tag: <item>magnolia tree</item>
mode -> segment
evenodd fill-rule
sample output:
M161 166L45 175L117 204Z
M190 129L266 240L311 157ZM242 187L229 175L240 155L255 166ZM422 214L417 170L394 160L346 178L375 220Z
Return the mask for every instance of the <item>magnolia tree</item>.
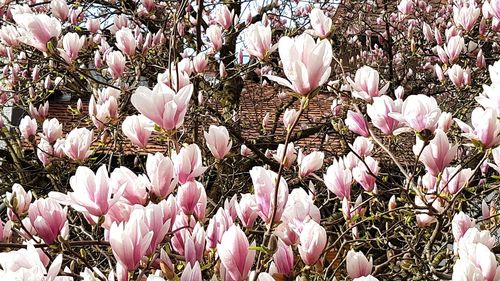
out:
M0 52L3 71L0 85L2 156L0 227L0 280L385 280L409 278L413 280L500 280L497 202L500 167L500 63L499 59L500 0L421 1L417 0L334 1L329 3L298 1L90 1L75 2L53 1L1 2ZM274 107L266 108L261 120L242 123L249 111L240 106L250 91L269 96ZM314 114L311 105L328 103L329 110ZM251 111L263 108L259 103Z

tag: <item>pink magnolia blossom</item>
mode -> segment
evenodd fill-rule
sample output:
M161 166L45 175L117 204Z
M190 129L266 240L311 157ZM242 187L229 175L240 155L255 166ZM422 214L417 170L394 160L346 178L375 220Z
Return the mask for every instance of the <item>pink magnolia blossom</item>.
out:
M367 137L371 134L370 133L368 129L366 121L361 113L356 112L349 110L347 114L347 118L345 120L345 124L348 126L349 130L357 134L362 136Z
M194 210L194 216L198 221L203 222L205 221L207 208L207 196L205 188L202 188L201 191L200 196L197 203L196 204Z
M350 221L353 213L351 210L351 205L347 198L345 196L342 200L342 213L346 221Z
M193 67L193 63L190 58L186 57L185 57L179 62L178 62L176 66L172 66L173 69L177 69L181 72L183 72L187 74L188 76L192 74L194 69Z
M84 128L75 128L67 135L65 140L63 149L65 154L70 158L76 161L80 161L84 160L89 157L93 153L90 149L93 139L93 131L89 131L88 129Z
M69 33L65 34L62 41L63 41L63 48L58 50L62 58L69 64L76 60L82 47L84 46L86 38L85 36L80 36L76 33Z
M490 230L480 230L475 227L470 227L465 233L459 241L458 250L462 249L464 254L470 254L468 250L469 250L471 245L476 244L482 244L486 246L490 251L495 245L496 241L494 236L492 236Z
M294 38L282 37L279 41L279 52L283 67L284 72L288 80L275 76L266 76L270 79L278 83L291 89L296 93L303 96L307 96L327 81L331 73L331 69L330 65L333 57L331 44L326 40L315 42L313 38L307 33L303 34Z
M492 281L500 279L500 268L498 268L498 264L495 256L490 250L487 246L481 243L472 243L468 240L467 243L459 243L459 261L462 260L466 261L468 267L465 271L466 276L472 273L479 276L479 280ZM453 280L457 279L454 272L454 277ZM484 279L480 279L481 276ZM456 270L454 266L454 271Z
M178 205L182 210L184 214L189 215L193 214L195 208L201 195L202 189L204 189L203 185L196 181L189 181L180 186L177 192L177 201Z
M193 264L198 261L202 261L205 250L206 233L201 224L198 221L194 226L191 231L185 228L182 229L172 238L172 242L174 246L174 249L184 256L187 262Z
M108 53L106 57L106 62L109 68L109 71L111 75L112 79L116 80L122 76L125 70L126 66L126 60L121 51L113 51L109 53Z
M286 223L282 223L277 226L274 232L275 235L280 239L287 245L298 245L299 241L299 235L287 221Z
M228 275L234 280L242 281L246 279L254 262L255 254L255 250L249 250L250 245L246 236L242 230L237 225L233 225L225 232L222 238L223 243L217 244L217 251L222 264L227 271Z
M453 37L461 34L457 28L453 25L450 25L445 31L446 41L449 42L449 40ZM464 46L465 48L465 45Z
M276 211L273 223L280 221L282 214L288 198L288 186L285 180L281 176L278 182L277 195L278 200L274 203L275 191L275 186L278 176L274 171L267 170L262 167L257 166L250 170L250 174L254 188L255 194L255 200L260 211L259 215L266 223L270 224L275 209Z
M118 102L116 96L111 96L105 100L99 98L97 104L93 95L92 95L90 100L89 107L89 113L95 126L99 129L104 129L109 122L118 118Z
M451 81L457 88L461 88L467 84L470 80L470 68L465 69L465 70L460 66L456 64L455 64L449 69L448 69L447 73Z
M206 32L208 39L210 43L210 46L214 52L215 52L219 51L222 47L223 42L222 35L222 30L219 26L215 25L212 25L207 28Z
M264 130L265 130L269 123L270 117L270 113L268 112L267 111L265 115L262 119L262 121L261 125Z
M428 43L432 43L434 39L432 30L429 24L425 22L422 25L422 30L425 38Z
M444 73L440 65L439 64L435 64L434 67L435 72L437 77L439 81L443 82L445 78Z
M62 124L60 124L59 120L55 118L50 119L50 120L46 119L43 123L43 137L50 143L54 143L57 139L61 137L63 132L62 129Z
M136 40L132 32L129 28L122 28L116 32L116 45L118 49L124 53L129 56L133 56L135 54L136 44Z
M155 252L157 247L162 242L170 228L170 219L166 218L161 206L156 204L150 204L145 207L139 207L132 211L131 217L138 216L142 222L144 222L148 230L153 233L148 249L145 254L149 255Z
M52 14L57 18L64 22L68 17L69 11L69 7L66 1L62 0L53 0L55 1L51 1L50 6Z
M353 180L351 170L345 167L342 159L334 159L332 164L327 170L326 174L323 176L325 184L329 190L333 193L341 200L345 198L350 199L351 187Z
M418 226L424 228L429 226L437 221L435 217L431 215L429 215L429 210L425 209L426 208L428 203L433 203L432 201L430 202L426 199L422 199L422 197L416 194L415 199L415 205L421 208L417 214L416 215L416 222ZM434 200L435 203L438 200Z
M115 33L116 33L116 31L129 26L130 22L128 17L124 14L119 14L121 15L115 15L114 19L113 20L114 25L112 27L112 32Z
M455 281L467 281L472 280L481 281L485 281L480 268L477 267L471 260L467 259L459 259L457 261L453 267L453 273L452 280Z
M8 207L7 214L9 219L13 221L17 221L16 214L21 217L27 212L31 203L32 199L32 195L31 191L26 192L24 188L19 184L13 184L12 188L12 192L6 192L6 199L5 197L6 202L9 202Z
M175 221L177 215L180 211L178 208L175 196L171 194L167 199L161 200L158 204L162 209L164 214L163 217L163 221L166 222L167 220L171 220L170 221L171 228Z
M314 151L309 154L303 157L299 158L299 176L303 178L322 168L324 159L324 152Z
M144 205L147 201L148 194L146 189L150 187L150 182L145 175L138 176L128 168L122 166L114 169L110 176L110 183L113 193L122 193L122 197L120 201L126 202L131 205L137 204ZM121 192L122 188L125 191Z
M248 148L245 144L242 144L240 148L240 155L244 157L248 157L252 155L253 154L252 150Z
M372 104L367 104L367 113L375 127L381 130L384 134L389 135L393 133L400 125L398 121L389 115L392 113L396 113L401 111L400 106L393 101L389 96L383 95L385 96L375 97L374 96Z
M50 198L45 199L37 199L34 203L30 205L28 212L29 219L31 224L36 231L38 236L42 238L46 244L50 244L54 242L62 231L64 227L68 228L67 223L66 211L55 200Z
M456 61L460 55L460 54L465 46L464 39L464 38L459 35L455 35L450 38L447 43L444 49L448 57L450 63L452 63Z
M298 236L302 233L304 226L309 220L313 220L320 224L321 215L318 207L314 205L313 201L307 194L303 188L297 188L293 189L288 198L287 203L283 212L282 219L283 223L289 224L288 225Z
M295 161L297 157L297 153L295 148L293 142L287 144L286 153L285 151L285 145L283 144L279 144L277 150L276 154L273 154L273 158L279 163L283 164L285 168L290 168L293 164Z
M372 259L368 260L365 255L361 252L357 252L353 250L350 250L347 255L347 259L346 263L347 271L350 277L354 279L355 278L366 276L370 275L372 271L373 265Z
M491 148L497 146L500 142L500 122L497 118L497 114L496 110L489 108L483 109L478 107L474 109L471 115L471 119L472 127L466 124L458 119L454 119L461 129L463 133L462 135L471 140L473 143L482 145L485 148Z
M330 35L332 26L332 19L328 17L324 14L323 10L316 8L315 8L310 12L309 16L311 24L312 29L313 27L314 35L315 35L321 38L326 38Z
M154 0L141 0L141 2L145 9L149 12L150 12L154 11L155 5L155 4Z
M439 187L440 191L444 191L451 194L455 194L461 190L465 185L469 183L474 173L472 169L469 168L465 169L461 167L448 167L444 169L442 174L442 178L440 182L440 186Z
M94 54L94 65L98 68L102 67L103 63L103 61L100 53L99 50L96 50Z
M215 22L219 24L223 29L228 30L229 30L233 23L234 11L230 11L228 7L229 6L223 5L220 8L215 11L215 16L214 18Z
M13 18L20 28L18 29L21 34L20 41L26 44L34 47L39 50L43 52L47 52L47 43L53 38L57 38L61 33L61 25L60 21L55 18L49 16L45 14L20 13L13 15Z
M126 117L122 124L122 131L127 138L134 144L140 147L145 148L147 145L153 129L153 122L143 115L141 114L139 115L132 115Z
M123 222L118 224L115 221L111 226L109 233L109 241L114 255L118 262L128 271L133 271L138 267L139 263L151 244L152 238L154 234L152 230L151 231L143 220L143 216L138 212L133 213L127 222Z
M100 28L100 20L98 19L93 19L89 18L88 20L87 18L86 26L87 30L92 33L96 33Z
M438 46L435 47L435 51L437 54L440 60L443 64L448 64L449 60L448 56L444 48L438 45Z
M203 281L200 266L197 260L193 266L192 267L190 263L187 263L186 267L184 269L180 278L180 281Z
M453 18L455 25L460 26L467 32L471 31L478 19L481 14L481 11L479 7L477 7L476 3L470 0L467 4L460 7L456 5L453 8Z
M236 208L237 198L237 194L234 194L230 199L226 198L224 201L224 209L228 211L233 220L235 220L237 216Z
M442 112L439 118L438 123L438 128L442 130L442 131L446 133L450 128L453 122L452 115L451 113L447 112Z
M131 102L138 111L161 127L166 130L171 130L179 128L183 124L185 115L187 111L187 107L193 91L193 85L191 84L182 88L176 93L174 90L162 83L158 83L152 90L142 86L137 89L131 98Z
M389 86L389 83L386 83L384 87L379 90L379 80L380 80L378 71L368 66L363 66L356 71L355 78L354 82L349 76L347 79L350 84L352 88L352 96L358 98L371 102L373 98L385 94Z
M425 166L427 171L431 173L434 176L436 176L444 170L455 157L457 152L458 146L450 144L446 135L441 129L437 129L434 137L427 146L424 147L420 155L420 160ZM417 156L421 149L413 148ZM416 140L420 143L416 145L423 145L420 140Z
M240 201L235 203L236 213L239 219L243 226L248 228L252 228L255 222L255 221L259 214L259 209L253 194L246 193L241 195Z
M355 167L352 171L353 178L368 192L375 192L376 188L376 179L373 175L377 176L379 171L379 167L378 162L370 156L364 158L364 163L360 162L357 167Z
M353 206L352 206L350 202L345 197L342 201L342 212L344 217L348 222L353 216L363 217L366 211L366 208L360 207L363 201L361 193L357 198Z
M32 118L34 118L38 121L40 122L46 120L44 119L48 116L49 106L49 101L47 101L43 104L40 104L37 108L30 103L29 106L29 112Z
M293 109L286 109L283 115L283 121L284 125L287 130L290 130L293 124L296 123L296 122L299 117L299 113L297 110Z
M495 147L497 148L492 149L492 152L494 163L488 163L488 165L494 169L499 173L500 173L500 147Z
M215 158L220 160L224 158L229 152L232 146L232 140L230 139L228 130L224 126L220 126L210 125L208 132L204 132L206 143L210 151Z
M0 253L0 265L3 270L0 270L0 278L3 280L40 280L44 281L59 280L66 280L62 277L56 277L59 273L63 259L63 255L59 254L53 261L47 271L46 266L49 261L45 261L34 246L33 243L29 243L26 249L20 249L16 251L4 252Z
M398 5L397 7L399 11L403 14L408 14L412 13L412 12L414 8L415 4L413 1L414 0L401 0Z
M458 242L463 236L467 231L470 228L474 227L475 222L469 216L462 212L460 212L453 217L452 224L452 231L455 241Z
M302 259L306 265L312 265L316 264L326 246L327 242L327 237L326 230L314 220L311 220L305 223L302 231L300 235L300 242L298 247L300 255Z
M424 130L428 130L432 132L436 129L441 113L441 111L435 99L422 94L412 95L407 97L403 103L401 113L391 113L388 115L399 121L403 122L411 129L417 132L420 132ZM398 133L405 130L401 128L394 133Z
M205 70L208 64L208 60L205 54L203 53L198 53L193 59L193 66L196 73L203 73Z
M37 119L32 119L28 116L26 116L20 120L19 129L21 133L21 135L24 139L29 140L35 136L38 126L36 120Z
M496 19L500 20L500 0L490 0L489 5L490 3L490 8L493 15Z
M15 47L19 47L20 43L19 39L20 35L16 27L12 25L3 25L0 29L0 41L6 46Z
M124 188L113 194L110 184L110 180L105 165L102 165L95 174L88 168L83 166L79 166L74 176L70 177L70 185L73 192L68 192L67 199L63 194L56 192L50 192L49 196L57 200L62 198L62 203L70 203L76 210L86 212L97 217L105 215L108 211L120 198Z
M272 36L272 31L270 26L265 26L260 23L256 23L251 25L246 29L245 34L245 43L246 49L249 54L261 60L263 60L271 53L277 48L277 45L272 45L271 34Z
M481 93L475 98L477 102L485 108L490 108L500 112L500 93L499 89L500 79L500 60L489 66L490 79L492 83L490 86L486 85L483 85L483 92Z
M197 177L203 174L207 168L203 166L200 148L196 144L192 144L185 147L181 148L179 154L173 154L172 158L174 165L175 170L178 177L179 183L183 184L189 181L193 180Z
M292 275L294 268L294 257L292 247L286 244L280 239L278 239L277 247L278 247L277 251L273 256L273 263L270 270L283 274L286 276Z
M350 143L349 145L352 149L355 152L361 157L363 158L367 156L371 156L374 146L372 142L369 138L361 137L363 136L358 136L355 140L352 145Z
M227 73L224 63L221 61L219 65L219 76L223 79L227 78L228 73Z
M84 17L83 11L83 7L81 6L79 7L73 7L70 9L69 16L69 22L74 25L76 25L80 23L83 19Z
M233 225L233 220L228 210L226 210L223 208L219 208L214 216L210 220L206 232L206 245L207 249L212 249L216 248L218 244L222 241L222 237L225 232Z
M182 66L178 65L176 66L172 66L171 69L167 69L164 73L159 73L157 79L158 83L164 84L164 86L171 88L174 92L181 93L183 88L186 88L186 86L190 86L190 82L189 73L184 70L186 69L181 69ZM193 72L190 69L189 72ZM163 91L167 91L164 88Z
M153 154L148 154L146 164L146 169L148 177L151 182L150 193L154 195L159 198L166 198L169 194L173 192L178 182L178 180L174 169L174 165L172 161L169 157L166 157L160 153Z

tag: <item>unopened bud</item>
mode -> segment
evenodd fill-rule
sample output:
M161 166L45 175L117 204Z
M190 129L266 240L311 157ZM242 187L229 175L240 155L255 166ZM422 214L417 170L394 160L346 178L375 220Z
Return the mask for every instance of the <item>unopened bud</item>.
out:
M389 211L391 211L395 210L395 209L397 206L397 204L395 196L394 195L390 198L388 206Z

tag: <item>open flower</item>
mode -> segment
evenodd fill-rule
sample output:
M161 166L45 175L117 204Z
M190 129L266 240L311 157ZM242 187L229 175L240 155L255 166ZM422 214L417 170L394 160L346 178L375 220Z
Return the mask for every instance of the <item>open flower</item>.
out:
M249 26L246 31L245 38L245 43L246 49L250 55L254 56L259 59L262 60L266 58L268 54L275 50L277 47L277 45L273 46L271 38L272 33L270 25L265 26L260 23L256 23Z
M483 109L479 107L474 109L471 115L471 119L472 127L466 124L458 119L454 119L464 133L462 135L470 139L474 143L482 145L485 148L489 148L497 146L500 142L500 123L497 118L497 114L496 110L489 108Z
M350 77L346 78L351 85L353 97L359 98L371 102L373 98L385 94L389 86L389 83L386 83L384 87L379 90L379 84L380 80L378 71L368 66L364 66L356 71L354 82Z
M268 75L268 78L284 86L288 87L298 94L303 96L307 96L327 81L331 73L331 69L330 65L333 57L331 44L326 40L320 40L316 42L309 34L304 33L294 38L282 37L279 42L279 52L285 74L288 80L276 76Z
M47 43L53 38L57 38L61 33L61 24L59 20L55 18L49 16L45 14L40 14L22 13L13 15L14 20L21 28L19 31L21 34L20 40L24 43L28 45L32 46L39 50L43 52L47 52Z
M138 111L162 128L166 130L171 130L179 128L183 124L185 115L187 111L187 107L193 91L193 85L190 84L182 88L176 93L174 90L162 83L158 83L152 90L142 86L137 89L131 98L131 102Z

